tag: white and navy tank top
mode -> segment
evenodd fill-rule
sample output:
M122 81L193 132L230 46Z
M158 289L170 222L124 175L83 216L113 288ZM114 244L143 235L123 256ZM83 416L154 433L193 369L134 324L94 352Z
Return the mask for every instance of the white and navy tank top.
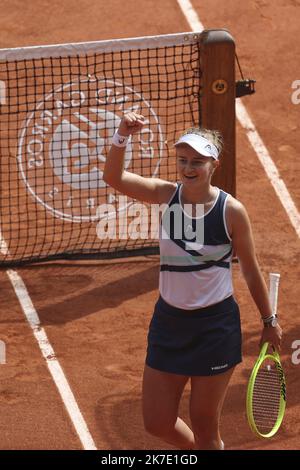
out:
M233 293L232 276L232 242L226 226L225 211L228 194L217 187L218 194L214 203L210 210L201 217L191 217L184 212L181 202L181 196L182 184L177 184L177 188L168 205L167 209L172 213L172 206L176 204L179 209L182 220L186 227L187 222L193 229L192 233L196 233L197 219L202 218L203 235L201 245L197 241L196 236L187 238L183 229L180 238L174 227L174 217L168 218L168 225L164 224L167 211L163 214L160 226L159 242L160 246L160 271L159 288L161 297L169 304L186 310L200 308L215 304L227 298ZM164 230L167 225L168 231Z

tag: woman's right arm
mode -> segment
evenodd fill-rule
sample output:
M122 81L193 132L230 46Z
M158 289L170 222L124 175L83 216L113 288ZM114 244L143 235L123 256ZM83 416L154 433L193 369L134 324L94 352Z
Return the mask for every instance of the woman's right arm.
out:
M121 193L137 200L152 203L162 203L167 201L174 190L176 186L175 184L158 178L145 177L129 172L124 169L124 160L126 147L119 147L112 144L106 160L103 176L104 181ZM127 137L138 132L142 129L144 119L142 115L132 112L123 115L118 131L119 135Z

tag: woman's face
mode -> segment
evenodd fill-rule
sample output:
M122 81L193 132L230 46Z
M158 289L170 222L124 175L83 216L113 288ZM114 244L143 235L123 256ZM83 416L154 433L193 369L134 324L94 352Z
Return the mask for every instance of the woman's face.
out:
M177 166L180 178L183 184L189 186L198 186L205 183L209 182L213 173L214 169L218 166L219 162L215 160L211 157L207 157L200 154L187 144L181 144L176 146Z

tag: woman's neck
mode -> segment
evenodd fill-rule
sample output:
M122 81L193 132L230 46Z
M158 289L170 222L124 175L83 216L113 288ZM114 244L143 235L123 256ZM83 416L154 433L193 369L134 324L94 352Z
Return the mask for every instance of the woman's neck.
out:
M214 201L216 197L217 188L209 184L207 187L198 188L194 189L184 186L182 187L181 196L182 203L189 204L208 204Z

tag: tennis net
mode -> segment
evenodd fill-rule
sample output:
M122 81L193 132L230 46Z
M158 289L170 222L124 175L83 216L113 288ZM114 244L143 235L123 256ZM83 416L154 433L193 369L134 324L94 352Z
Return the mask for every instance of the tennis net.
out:
M106 217L127 213L126 223L137 222L138 213L134 212L132 199L125 202L114 189L106 185L102 178L104 162L114 133L124 112L133 110L143 114L146 120L142 132L134 137L126 149L125 166L127 170L149 177L160 177L176 182L176 162L172 146L175 140L189 126L210 123L208 118L211 102L201 103L209 94L204 91L211 86L205 83L207 76L202 62L209 59L209 42L215 45L216 41L206 40L218 32L188 33L130 39L0 50L0 166L1 170L0 221L0 265L4 267L39 261L62 258L98 257L102 258L135 254L157 253L157 240L147 236L140 226L143 237L98 237L99 206L107 205ZM221 105L213 108L215 116L223 113L224 128L228 116ZM213 95L222 101L224 93L219 90ZM234 103L234 79L229 85ZM215 78L219 79L222 75L219 63ZM233 172L227 180L234 184L235 176Z

